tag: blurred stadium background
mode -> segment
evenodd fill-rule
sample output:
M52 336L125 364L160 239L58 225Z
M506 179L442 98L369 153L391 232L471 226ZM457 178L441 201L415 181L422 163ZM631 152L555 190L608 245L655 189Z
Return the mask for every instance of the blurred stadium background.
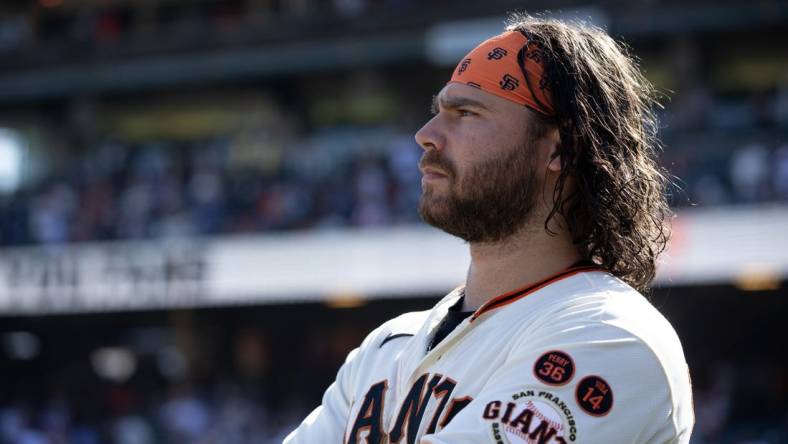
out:
M421 224L415 210L420 187L414 131L429 118L429 102L447 79L455 61L473 45L500 30L505 12L517 9L586 19L627 40L649 77L669 98L660 112L665 166L678 178L670 196L677 213L673 241L650 299L678 328L691 367L697 418L694 443L788 443L788 290L788 1L600 0L451 1L447 0L2 0L0 8L0 444L281 443L281 439L318 401L347 353L377 324L405 310L424 309L463 280L467 257L464 244Z

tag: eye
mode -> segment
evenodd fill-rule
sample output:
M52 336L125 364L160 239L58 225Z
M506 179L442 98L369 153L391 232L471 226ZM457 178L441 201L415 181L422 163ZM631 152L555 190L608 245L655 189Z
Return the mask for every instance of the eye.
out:
M465 109L458 109L457 111L458 115L462 117L474 116L477 114L473 112Z

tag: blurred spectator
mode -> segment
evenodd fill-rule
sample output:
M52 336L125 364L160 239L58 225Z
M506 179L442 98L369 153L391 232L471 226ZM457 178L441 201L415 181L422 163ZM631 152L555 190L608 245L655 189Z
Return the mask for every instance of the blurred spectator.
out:
M773 164L774 168L773 183L773 187L778 199L785 201L788 201L788 143L781 145L775 152Z
M116 419L112 425L112 430L111 434L114 444L154 444L156 441L153 430L149 423L143 418L139 416L128 415L120 418Z
M679 95L675 100L675 105L671 108L672 112L669 122L666 122L671 128L684 130L701 128L706 125L710 112L714 105L713 98L710 92L706 86L702 84L696 84L685 93Z
M730 163L730 170L731 178L735 193L738 199L744 202L754 202L762 200L767 196L767 188L768 161L769 154L766 148L762 144L753 143L745 146L737 150L731 158Z
M333 0L334 9L339 15L351 17L360 15L365 10L366 0Z
M387 185L389 180L385 172L380 165L376 162L368 160L363 160L356 173L355 184L356 207L353 219L356 225L361 226L376 226L387 225L389 222L389 204L387 198Z
M5 50L20 48L30 41L33 33L30 22L26 16L22 15L16 15L14 16L0 17L0 51Z
M210 426L212 420L208 405L194 393L192 388L188 385L181 385L173 388L168 399L161 407L161 419L168 442L191 443L197 443L204 437Z
M55 183L44 192L33 200L30 219L32 236L35 242L45 244L54 244L67 242L70 238L71 224L77 210L78 196L67 183Z
M718 176L711 172L705 172L701 177L696 180L691 191L694 199L693 203L696 203L703 206L711 206L725 204L728 200L727 192L724 185Z
M734 386L734 368L730 365L718 365L713 368L710 377L709 387L705 389L695 388L693 396L695 407L696 423L694 431L695 436L694 441L699 443L708 442L719 442L731 410L732 390Z
M783 73L783 78L778 86L776 95L775 96L775 118L778 125L783 128L788 127L788 74Z

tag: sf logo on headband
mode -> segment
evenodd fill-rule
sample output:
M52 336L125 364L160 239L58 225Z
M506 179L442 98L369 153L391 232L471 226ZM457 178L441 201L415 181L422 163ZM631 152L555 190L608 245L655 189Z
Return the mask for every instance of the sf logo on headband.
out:
M503 48L499 47L497 47L490 51L487 55L487 59L490 60L499 60L501 59L508 54L507 50Z
M460 75L464 73L467 69L471 62L471 58L465 58L461 63L458 70L458 75Z
M502 79L499 84L502 90L509 91L513 90L519 86L519 80L516 78L508 74L505 74Z

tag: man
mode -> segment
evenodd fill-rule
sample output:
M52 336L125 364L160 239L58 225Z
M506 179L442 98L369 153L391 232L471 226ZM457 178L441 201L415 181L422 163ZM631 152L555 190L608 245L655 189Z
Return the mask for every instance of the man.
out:
M434 116L415 136L424 151L420 166L423 175L420 213L425 221L469 242L471 257L466 283L446 296L431 311L405 314L375 329L347 359L318 407L285 439L285 443L659 443L688 442L694 420L688 370L678 337L668 322L641 295L654 276L657 256L664 249L668 234L663 223L670 213L663 196L666 180L655 163L656 140L651 87L619 45L598 28L516 15L506 32L481 44L460 61L449 83L436 95Z

